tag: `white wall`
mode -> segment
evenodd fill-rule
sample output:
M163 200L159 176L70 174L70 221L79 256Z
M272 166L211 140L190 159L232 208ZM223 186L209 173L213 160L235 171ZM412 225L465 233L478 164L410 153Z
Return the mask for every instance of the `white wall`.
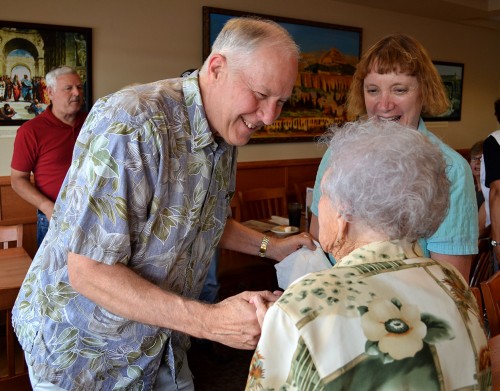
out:
M228 0L214 0L208 3L197 0L90 0L82 1L54 0L44 3L33 0L24 0L21 7L16 1L3 2L1 9L1 20L91 27L93 31L93 94L94 100L131 83L152 81L176 76L186 69L199 66L202 60L202 5L359 27L363 29L362 49L365 49L386 34L394 32L408 33L420 40L429 51L434 60L460 62L465 64L462 121L429 123L429 128L454 148L468 148L478 139L483 138L497 126L493 113L493 101L500 97L500 31L447 23L328 0L240 0L236 2ZM320 157L324 150L311 142L307 143L284 143L248 145L240 149L239 160L244 161ZM10 161L15 128L1 127L0 132L0 175L10 175Z

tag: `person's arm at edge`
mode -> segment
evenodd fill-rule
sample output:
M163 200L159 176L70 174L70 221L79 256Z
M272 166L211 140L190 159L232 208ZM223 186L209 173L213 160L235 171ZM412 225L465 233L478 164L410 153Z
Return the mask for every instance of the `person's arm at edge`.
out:
M432 259L451 264L461 273L468 284L469 281L472 262L475 253L477 253L477 245L479 236L478 221L478 211L474 185L474 179L468 162L462 157L455 152L448 155L452 162L449 166L446 173L450 183L450 203L448 213L438 229L428 240L427 248ZM461 254L444 254L439 251L441 242L446 242L456 248L465 245L469 246L474 245L475 251L471 248L468 250L463 249ZM461 237L461 241L456 240Z
M40 192L30 181L30 173L16 170L11 167L11 185L13 189L19 196L39 210L43 212L50 221L54 207L54 203L47 197Z
M479 235L479 239L489 236L489 227L486 227L486 211L485 202L483 202L480 207L478 211L478 221Z
M244 292L212 305L186 298L164 290L144 279L126 266L120 263L109 265L98 262L84 256L69 252L68 259L68 273L71 287L98 305L119 316L139 322L180 331L195 337L213 340L239 349L254 349L260 335L260 327L256 317L255 306L248 302L257 295L261 295L265 301L274 301L278 298L270 292Z
M454 266L460 272L467 282L469 282L471 263L472 263L473 255L455 255L441 254L430 251L430 257L435 260L442 262L446 262Z
M500 180L497 180L490 183L489 204L490 208L491 230L491 236L492 240L500 241ZM493 249L497 259L500 259L500 246L494 246Z
M257 255L261 246L262 240L265 234L251 229L228 217L223 234L219 243L219 247L226 249L253 255ZM280 261L299 248L305 246L312 250L316 249L315 245L312 241L309 235L297 234L281 239L270 237L266 253L266 257L278 261Z

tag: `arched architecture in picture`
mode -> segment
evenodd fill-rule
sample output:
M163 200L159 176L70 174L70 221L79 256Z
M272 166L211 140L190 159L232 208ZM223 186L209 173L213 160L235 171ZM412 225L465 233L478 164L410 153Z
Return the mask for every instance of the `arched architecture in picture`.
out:
M10 26L3 24L0 28L0 102L9 104L14 114L7 117L0 112L0 121L21 120L28 120L42 112L50 103L45 78L46 73L56 66L67 65L75 68L86 87L88 67L88 36L80 31L65 31L54 26L14 24Z
M1 33L0 52L0 74L12 77L16 74L20 77L24 76L23 70L27 71L28 77L34 77L43 76L46 74L44 56L45 52L44 47L44 42L39 32L35 30L20 31L16 29L2 29ZM17 68L18 72L14 72Z

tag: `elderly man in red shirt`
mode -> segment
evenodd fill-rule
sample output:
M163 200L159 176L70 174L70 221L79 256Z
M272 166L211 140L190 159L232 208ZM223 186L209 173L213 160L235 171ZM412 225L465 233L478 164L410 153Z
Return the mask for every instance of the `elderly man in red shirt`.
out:
M74 145L87 114L81 111L84 99L83 86L77 71L68 66L60 66L50 71L46 76L48 91L51 103L43 113L25 123L19 128L15 139L13 156L11 164L11 184L13 189L25 200L37 208L38 212L37 231L37 241L39 246L47 232L54 205L63 181L71 162ZM35 187L30 181L30 173L34 173Z

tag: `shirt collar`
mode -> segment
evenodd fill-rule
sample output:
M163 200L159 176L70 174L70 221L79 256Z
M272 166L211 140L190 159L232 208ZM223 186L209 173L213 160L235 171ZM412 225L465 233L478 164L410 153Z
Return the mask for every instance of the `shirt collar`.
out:
M411 258L422 257L423 255L422 251L418 243L411 243L404 239L399 240L393 240L369 243L354 250L349 254L344 257L337 263L335 267L339 267L357 265L365 263L383 262L400 261Z
M203 106L200 89L198 81L198 76L199 70L193 72L182 80L184 98L187 109L191 129L192 147L193 152L204 148L212 144L217 144L208 123ZM223 140L220 144L226 144Z
M77 114L77 115L75 123L73 126L67 124L63 122L54 115L52 111L52 104L48 105L42 114L45 113L45 114L49 120L53 125L61 127L74 128L78 128L82 126L84 121L85 121L87 114L81 111Z

